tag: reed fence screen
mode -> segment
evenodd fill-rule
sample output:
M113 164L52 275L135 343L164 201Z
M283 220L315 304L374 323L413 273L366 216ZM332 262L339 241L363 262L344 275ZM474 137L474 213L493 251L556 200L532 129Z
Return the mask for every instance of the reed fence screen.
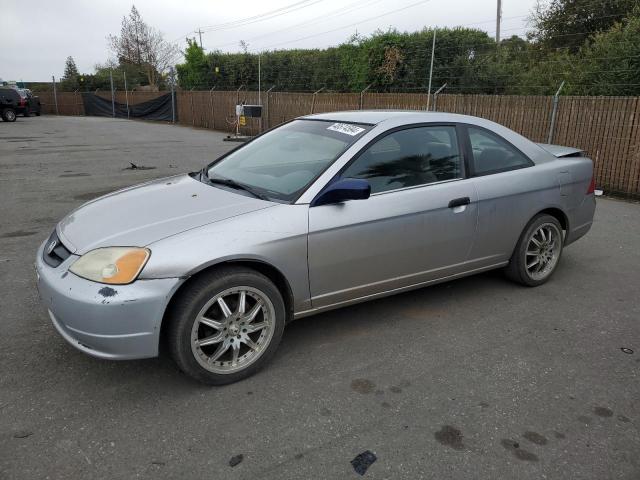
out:
M567 96L559 98L551 143L576 147L584 150L595 161L596 185L607 193L640 198L640 97L588 97ZM398 109L425 110L427 103L427 94L408 93L325 93L262 92L260 99L263 105L263 117L259 119L247 119L247 124L239 129L242 134L253 135L296 117L312 113L364 109ZM500 123L536 142L547 142L552 121L553 97L535 96L448 95L431 96L431 105L438 111L474 115ZM176 124L229 132L234 132L235 108L236 103L255 104L259 102L258 92L250 91L181 91L175 92L177 99ZM85 115L80 93L65 92L57 93L56 97L50 92L39 93L44 114ZM133 104L149 100L167 92L134 92L115 92L116 102ZM110 100L111 92L97 93Z

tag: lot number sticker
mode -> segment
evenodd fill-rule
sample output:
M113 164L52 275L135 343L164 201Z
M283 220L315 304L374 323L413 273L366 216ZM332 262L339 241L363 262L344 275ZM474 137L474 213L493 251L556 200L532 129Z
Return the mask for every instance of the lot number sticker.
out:
M366 129L354 125L342 123L335 123L326 129L346 134L352 136L356 136Z

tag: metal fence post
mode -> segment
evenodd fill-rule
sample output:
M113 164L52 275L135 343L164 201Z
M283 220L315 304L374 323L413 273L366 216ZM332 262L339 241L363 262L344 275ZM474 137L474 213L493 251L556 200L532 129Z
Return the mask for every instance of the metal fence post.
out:
M212 120L212 124L211 128L215 130L215 115L213 99L213 95L212 93L215 88L215 84L210 90L210 103Z
M258 104L262 106L261 93L261 54L262 53L258 52Z
M266 120L266 128L269 129L270 127L270 93L275 87L275 84L266 91L266 113L267 111Z
M59 115L57 97L57 93L55 80L55 76L52 76L53 92L55 107L56 116L57 115Z
M190 98L191 112L192 122L192 126L195 126L195 119L194 108L193 95L193 91L195 87L192 87L189 92L190 92Z
M431 88L433 71L434 58L436 39L436 35L437 29L434 29L433 35L433 39L431 53L431 58L429 75L428 92L427 102L427 106L426 110L428 111L430 107Z
M174 92L175 86L175 71L173 67L169 67L169 80L171 92L172 119L172 123L175 124L176 114L175 109L176 103L175 90Z
M115 117L115 98L113 82L112 70L110 70L110 86L111 90L112 108L112 117L116 118Z
M319 93L326 88L324 87L321 88L313 93L312 98L311 112L309 113L314 114L316 95Z
M558 106L559 100L559 95L565 83L563 80L553 98L553 106L550 124L548 136L547 141L548 145L552 143L556 120Z
M447 83L445 83L434 93L433 98L433 109L431 110L436 111L437 109L437 99L439 94L447 85Z
M172 123L175 124L175 104L176 104L175 100L175 96L174 85L172 81L171 86L171 94L172 114Z
M240 90L244 88L245 86L246 85L242 85L237 89L236 94L237 92L236 98L237 96L236 105L239 105L240 103L240 96L239 94Z
M77 88L74 92L74 99L76 115L78 116L80 115L79 104L77 97L78 91L78 89Z
M128 120L130 117L129 104L127 86L126 73L127 72L123 71L124 82L125 94L126 101L127 115Z
M365 92L367 92L373 84L369 84L365 89L360 92L360 98L359 109L362 110L363 108L363 100Z

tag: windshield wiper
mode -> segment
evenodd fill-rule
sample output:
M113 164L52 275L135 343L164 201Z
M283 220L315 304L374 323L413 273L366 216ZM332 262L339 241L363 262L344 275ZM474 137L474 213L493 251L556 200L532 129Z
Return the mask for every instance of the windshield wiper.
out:
M252 188L244 184L235 181L231 179L219 177L210 178L206 173L203 173L202 178L206 179L209 183L214 184L218 184L227 186L236 189L245 191L249 193L255 197L259 199L269 201L268 197L256 191Z

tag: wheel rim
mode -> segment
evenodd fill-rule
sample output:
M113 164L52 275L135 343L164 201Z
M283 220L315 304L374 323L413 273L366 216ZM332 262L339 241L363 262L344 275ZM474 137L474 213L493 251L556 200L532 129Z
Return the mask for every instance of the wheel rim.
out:
M10 110L6 112L6 116L9 121L13 121L15 118L15 113L12 111Z
M552 273L559 259L561 249L562 235L560 230L554 223L546 223L539 226L529 238L525 255L525 262L527 273L533 280L540 280L545 278Z
M260 358L270 344L275 328L275 308L265 293L252 287L240 286L222 291L207 302L199 312L194 322L191 333L191 349L198 363L210 372L225 374L233 373L248 367Z

